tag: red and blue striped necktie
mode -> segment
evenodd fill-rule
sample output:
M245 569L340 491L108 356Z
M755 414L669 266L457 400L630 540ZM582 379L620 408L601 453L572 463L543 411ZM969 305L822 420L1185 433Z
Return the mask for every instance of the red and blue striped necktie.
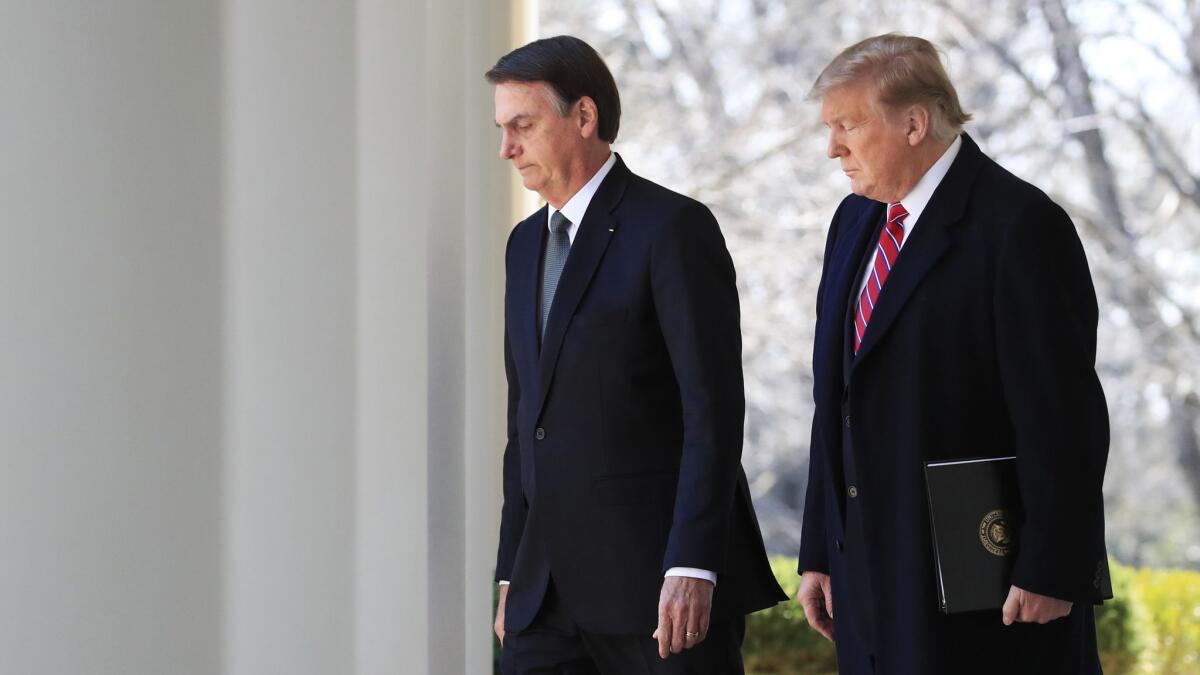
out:
M877 301L884 285L899 254L905 233L903 223L908 213L899 202L889 205L887 221L882 229L877 246L877 252L871 272L859 298L855 319L854 353L858 352Z

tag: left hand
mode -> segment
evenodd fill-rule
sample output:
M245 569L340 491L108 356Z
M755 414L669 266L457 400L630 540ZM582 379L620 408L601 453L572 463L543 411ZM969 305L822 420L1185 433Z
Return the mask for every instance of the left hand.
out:
M1042 624L1067 616L1071 611L1073 603L1063 600L1030 592L1013 585L1002 608L1002 617L1004 625L1010 625L1015 622L1026 622Z
M705 637L709 628L710 614L714 585L709 581L697 578L672 576L664 578L658 609L658 625L652 637L658 640L660 658L665 659L671 653L679 653L700 643Z

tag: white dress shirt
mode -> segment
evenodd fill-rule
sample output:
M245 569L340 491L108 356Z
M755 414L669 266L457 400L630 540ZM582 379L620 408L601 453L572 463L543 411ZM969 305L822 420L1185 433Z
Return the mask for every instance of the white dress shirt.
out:
M603 180L615 164L616 160L616 153L611 153L606 161L589 181L558 210L548 204L547 227L550 228L550 220L556 212L561 211L570 223L568 230L569 240L573 243L580 224L594 196ZM716 573L708 570L684 567L674 567L667 570L664 576L669 577L688 577L704 579L716 584ZM503 580L498 583L504 585L508 584L509 580Z
M961 136L958 136L938 160L930 168L913 188L900 202L908 213L902 225L904 236L900 244L901 251L909 241L923 211L950 168L962 145ZM858 292L853 302L857 303L871 275L879 250L877 245L874 254L862 277Z
M616 154L610 152L609 157L592 178L559 209L548 204L547 226L549 229L552 216L560 210L570 223L568 230L568 235L572 245L581 222L591 201L603 180L615 164Z

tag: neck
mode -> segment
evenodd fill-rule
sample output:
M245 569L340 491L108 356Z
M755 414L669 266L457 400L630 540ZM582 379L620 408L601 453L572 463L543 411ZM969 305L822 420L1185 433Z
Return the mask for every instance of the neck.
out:
M611 151L608 143L590 145L588 150L573 158L565 173L567 179L552 188L545 190L541 193L542 198L555 209L561 209L599 170L607 160Z
M896 199L887 200L891 203L900 202L914 189L921 179L946 151L953 142L953 138L949 142L936 141L931 137L914 149L913 161L911 165L911 170L904 183L897 192Z

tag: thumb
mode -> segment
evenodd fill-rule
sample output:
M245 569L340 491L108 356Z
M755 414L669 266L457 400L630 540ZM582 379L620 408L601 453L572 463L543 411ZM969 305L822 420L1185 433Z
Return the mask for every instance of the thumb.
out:
M825 600L825 606L828 617L833 618L833 599L832 595L831 584L823 584L823 592Z
M1002 619L1005 626L1011 625L1018 617L1020 612L1021 596L1021 591L1017 587L1012 586L1002 609Z

